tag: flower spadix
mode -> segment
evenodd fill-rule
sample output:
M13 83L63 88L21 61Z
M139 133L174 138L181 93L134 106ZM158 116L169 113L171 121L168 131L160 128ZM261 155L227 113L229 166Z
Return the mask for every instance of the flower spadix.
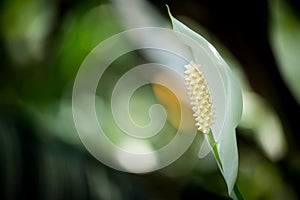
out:
M188 61L189 64L185 65L185 78L186 86L194 114L197 128L204 133L205 141L200 150L199 157L203 157L209 153L212 149L217 161L219 167L227 184L228 192L231 196L237 176L238 166L238 155L235 130L241 118L242 108L242 99L240 87L231 70L215 48L205 39L200 35L190 29L171 15L169 8L168 10L172 23L173 29L178 35L178 41L189 48L192 60Z
M213 107L212 102L211 95L204 76L202 72L199 70L200 66L192 62L188 63L190 64L184 66L186 70L185 71L185 80L192 107L193 112L194 112L193 116L195 117L196 124L195 124L200 131L206 134L208 134L210 130L210 128L213 122Z

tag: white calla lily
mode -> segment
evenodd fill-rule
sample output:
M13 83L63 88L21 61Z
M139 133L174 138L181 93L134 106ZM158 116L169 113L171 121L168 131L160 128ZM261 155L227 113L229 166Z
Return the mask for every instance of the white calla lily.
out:
M169 8L168 10L172 23L174 31L180 33L178 36L180 42L189 47L194 59L196 66L200 66L199 71L203 72L205 78L212 98L212 105L214 109L214 121L210 128L211 132L209 134L205 134L207 143L202 146L199 156L203 157L213 148L215 156L218 162L219 167L225 179L229 194L234 197L232 193L236 181L238 169L238 155L235 130L241 118L242 110L242 97L239 85L231 70L214 47L205 39L200 35L190 29L171 15ZM191 43L191 40L187 40L181 35L183 34L193 39L194 43ZM208 143L211 148L207 148Z

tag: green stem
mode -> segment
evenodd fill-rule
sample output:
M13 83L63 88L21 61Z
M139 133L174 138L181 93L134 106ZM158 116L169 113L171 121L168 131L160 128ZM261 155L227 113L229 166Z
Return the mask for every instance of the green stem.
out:
M219 153L217 145L217 143L214 138L211 129L210 132L208 134L208 140L210 144L213 149L214 154L219 165L222 171L223 171L223 168ZM243 198L238 188L236 182L233 189L233 193L234 192L236 198L239 200L243 200Z
M243 200L243 197L238 188L237 184L235 184L233 190L235 194L235 196L236 196L238 200Z

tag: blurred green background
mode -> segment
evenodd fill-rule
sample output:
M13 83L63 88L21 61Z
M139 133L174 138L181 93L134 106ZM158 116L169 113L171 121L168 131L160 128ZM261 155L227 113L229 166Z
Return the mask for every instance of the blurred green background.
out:
M0 143L0 199L160 199L226 199L226 186L211 154L200 161L197 157L199 146L197 139L181 158L166 168L152 173L138 175L121 172L107 167L91 156L83 146L77 134L72 116L72 87L77 72L83 60L94 47L106 38L129 28L142 26L144 22L154 21L146 25L167 26L168 20L165 4L169 5L174 15L190 27L206 37L220 52L239 78L243 90L244 112L237 134L240 163L239 167L238 184L245 199L300 199L300 169L300 73L299 62L300 38L300 3L295 0L285 1L281 0L225 1L210 0L162 1L125 1L67 0L1 0L0 5ZM118 59L103 77L104 84L99 86L103 92L99 99L99 105L105 108L105 112L98 113L99 117L107 118L104 125L113 138L118 131L113 122L109 105L112 88L120 76L133 67L148 60L138 52L133 52ZM147 119L143 117L150 105L157 102L166 102L148 85L138 90L133 99L131 110L133 117L142 124L147 123ZM171 118L164 128L164 137L153 141L153 146L159 147L172 136L176 129ZM134 17L125 14L133 13Z

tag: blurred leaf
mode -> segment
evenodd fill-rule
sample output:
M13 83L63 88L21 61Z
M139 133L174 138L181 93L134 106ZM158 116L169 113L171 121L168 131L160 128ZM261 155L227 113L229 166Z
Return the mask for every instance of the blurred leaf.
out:
M289 87L292 91L300 104L300 86L299 82L300 78L299 55L300 39L300 22L299 17L285 1L279 0L272 0L270 5L271 11L271 17L270 36L275 55L279 63L280 69L284 79Z

